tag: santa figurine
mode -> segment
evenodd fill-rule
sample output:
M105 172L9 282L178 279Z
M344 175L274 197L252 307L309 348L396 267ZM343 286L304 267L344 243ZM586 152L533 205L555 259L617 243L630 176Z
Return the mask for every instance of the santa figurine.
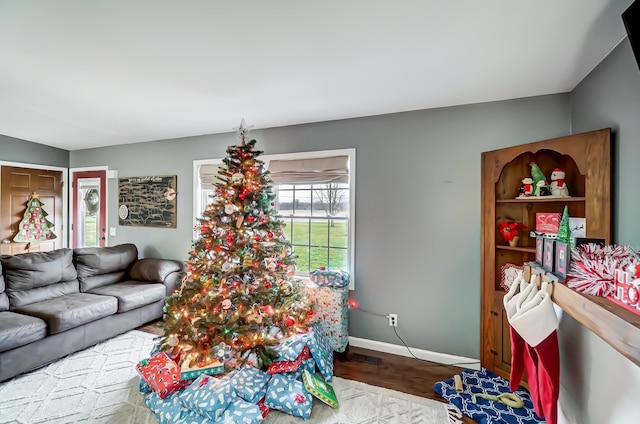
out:
M527 197L532 196L534 190L533 179L529 177L526 177L521 180L522 184L520 187L519 192L519 197Z
M569 197L569 194L567 186L565 182L565 171L559 168L555 168L551 175L551 183L549 186L552 195L562 197Z

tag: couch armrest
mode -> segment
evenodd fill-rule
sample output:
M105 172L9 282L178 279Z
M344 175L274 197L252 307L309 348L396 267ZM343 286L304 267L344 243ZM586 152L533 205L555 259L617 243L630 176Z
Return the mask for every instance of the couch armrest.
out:
M150 282L156 282L165 284L167 291L167 295L172 294L175 289L176 284L179 274L183 269L182 263L172 260L166 259L144 258L136 261L132 266L129 272L129 277L134 280Z

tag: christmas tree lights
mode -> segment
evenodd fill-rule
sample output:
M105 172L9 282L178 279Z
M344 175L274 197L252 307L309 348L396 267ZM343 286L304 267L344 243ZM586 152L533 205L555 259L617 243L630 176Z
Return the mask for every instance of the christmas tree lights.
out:
M193 242L193 248L186 263L186 271L174 294L167 298L163 323L164 333L161 340L160 349L176 357L181 365L204 367L224 356L226 372L248 361L264 370L279 354L272 348L284 338L308 331L314 320L312 306L299 282L292 279L295 269L295 259L282 228L284 224L275 213L275 196L269 174L257 157L263 153L254 149L257 140L246 141L247 131L243 121L238 130L239 145L228 146L224 166L219 171L215 194L197 224L198 239Z

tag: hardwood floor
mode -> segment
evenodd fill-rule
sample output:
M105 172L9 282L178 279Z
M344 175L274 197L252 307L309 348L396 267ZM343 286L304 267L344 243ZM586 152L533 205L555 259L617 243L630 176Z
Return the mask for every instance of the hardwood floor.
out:
M336 354L334 362L334 375L342 378L354 380L369 384L419 396L442 402L447 402L434 391L433 387L436 382L451 378L462 370L462 368L451 366L446 366L431 362L351 346L346 354ZM158 328L157 323L151 323L137 329L154 334L162 335L162 329ZM476 424L476 421L464 415L463 424Z

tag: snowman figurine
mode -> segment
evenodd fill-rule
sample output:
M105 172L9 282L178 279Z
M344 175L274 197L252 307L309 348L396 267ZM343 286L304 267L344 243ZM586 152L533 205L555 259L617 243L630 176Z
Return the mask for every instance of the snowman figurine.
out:
M526 177L521 180L522 184L520 187L519 192L519 197L527 197L532 196L534 190L533 183L533 179L529 177Z
M555 168L551 175L551 183L549 186L552 195L562 197L569 197L569 194L567 186L565 182L565 171L559 168Z

